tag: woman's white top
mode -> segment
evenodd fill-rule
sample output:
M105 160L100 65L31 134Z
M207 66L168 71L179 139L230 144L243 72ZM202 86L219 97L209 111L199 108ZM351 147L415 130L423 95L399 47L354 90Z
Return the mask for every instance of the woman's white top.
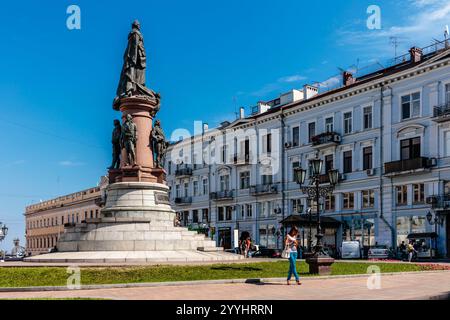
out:
M296 252L297 250L295 243L296 239L296 238L293 237L288 234L287 237L287 249L288 247L291 252Z

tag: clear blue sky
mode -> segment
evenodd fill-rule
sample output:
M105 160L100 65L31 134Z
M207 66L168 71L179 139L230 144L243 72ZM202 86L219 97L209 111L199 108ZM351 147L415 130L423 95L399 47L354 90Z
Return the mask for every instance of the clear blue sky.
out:
M177 128L193 129L193 120L203 120L213 126L224 120L233 120L238 106L250 107L260 100L270 99L285 91L316 81L323 81L339 72L338 67L347 68L357 63L364 64L393 57L395 48L389 43L389 36L398 36L400 52L413 45L423 46L431 43L433 37L442 39L445 24L450 24L450 6L448 1L434 0L374 1L302 1L296 0L274 1L255 0L201 1L127 1L59 0L29 1L3 1L0 10L0 90L1 104L0 127L3 134L0 169L0 220L10 226L10 234L2 246L10 249L13 237L24 239L24 207L31 203L94 186L110 162L110 136L113 119L119 115L111 109L122 64L122 58L131 22L136 18L141 21L149 62L147 85L162 94L162 108L159 115L167 135ZM366 27L367 7L375 3L381 7L382 30L370 30ZM81 7L81 30L66 29L66 9L71 3Z

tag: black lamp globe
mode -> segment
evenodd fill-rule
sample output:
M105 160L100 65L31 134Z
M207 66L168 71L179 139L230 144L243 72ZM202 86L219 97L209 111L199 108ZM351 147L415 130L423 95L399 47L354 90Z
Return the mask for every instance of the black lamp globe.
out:
M338 183L339 177L339 171L335 169L331 170L329 170L328 173L330 184L334 186Z
M306 170L305 170L300 167L296 167L294 170L294 177L297 184L302 185L304 183L306 176Z
M320 159L316 158L311 161L312 171L313 175L316 176L320 175L320 174L322 170L323 161Z

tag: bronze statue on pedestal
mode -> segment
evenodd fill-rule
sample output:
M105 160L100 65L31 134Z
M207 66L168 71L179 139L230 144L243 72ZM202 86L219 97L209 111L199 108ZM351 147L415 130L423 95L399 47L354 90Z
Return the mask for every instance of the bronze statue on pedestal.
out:
M137 132L137 128L132 119L132 116L129 114L127 114L121 130L121 137L122 145L125 149L127 154L126 165L130 166L134 166L136 163L136 152Z
M167 142L159 120L157 120L154 125L153 129L151 133L152 148L154 155L155 164L157 168L163 168L164 164L164 158L167 150L168 144L168 142Z
M115 121L114 119L114 129L112 133L112 144L113 148L112 163L109 169L119 169L120 165L120 156L122 148L121 139L121 126L120 121L116 119Z

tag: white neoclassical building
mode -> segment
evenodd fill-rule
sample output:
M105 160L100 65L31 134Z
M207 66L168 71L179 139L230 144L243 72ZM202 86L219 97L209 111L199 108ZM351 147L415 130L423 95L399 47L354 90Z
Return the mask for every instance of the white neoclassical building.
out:
M409 53L396 59L387 66L370 72L358 71L354 75L345 71L338 86L325 92L307 84L301 90L293 90L271 101L258 104L249 116L245 116L242 108L238 119L232 122L223 122L219 128L210 129L204 124L201 132L171 145L165 163L171 199L175 209L180 215L182 224L205 230L221 245L233 248L242 232L248 232L253 240L264 247L280 247L285 226L295 223L301 226L303 241L308 238L309 224L303 223L310 207L314 213L317 205L308 201L293 178L293 167L308 169L310 160L318 156L323 160L323 184L327 183L327 171L334 168L340 171L340 180L333 193L320 205L325 227L325 244L330 247L338 247L343 240L359 240L365 247L382 244L395 248L409 236L438 237L432 247L436 246L440 255L450 256L450 226L447 209L450 204L450 51L444 42L423 49L412 48Z

